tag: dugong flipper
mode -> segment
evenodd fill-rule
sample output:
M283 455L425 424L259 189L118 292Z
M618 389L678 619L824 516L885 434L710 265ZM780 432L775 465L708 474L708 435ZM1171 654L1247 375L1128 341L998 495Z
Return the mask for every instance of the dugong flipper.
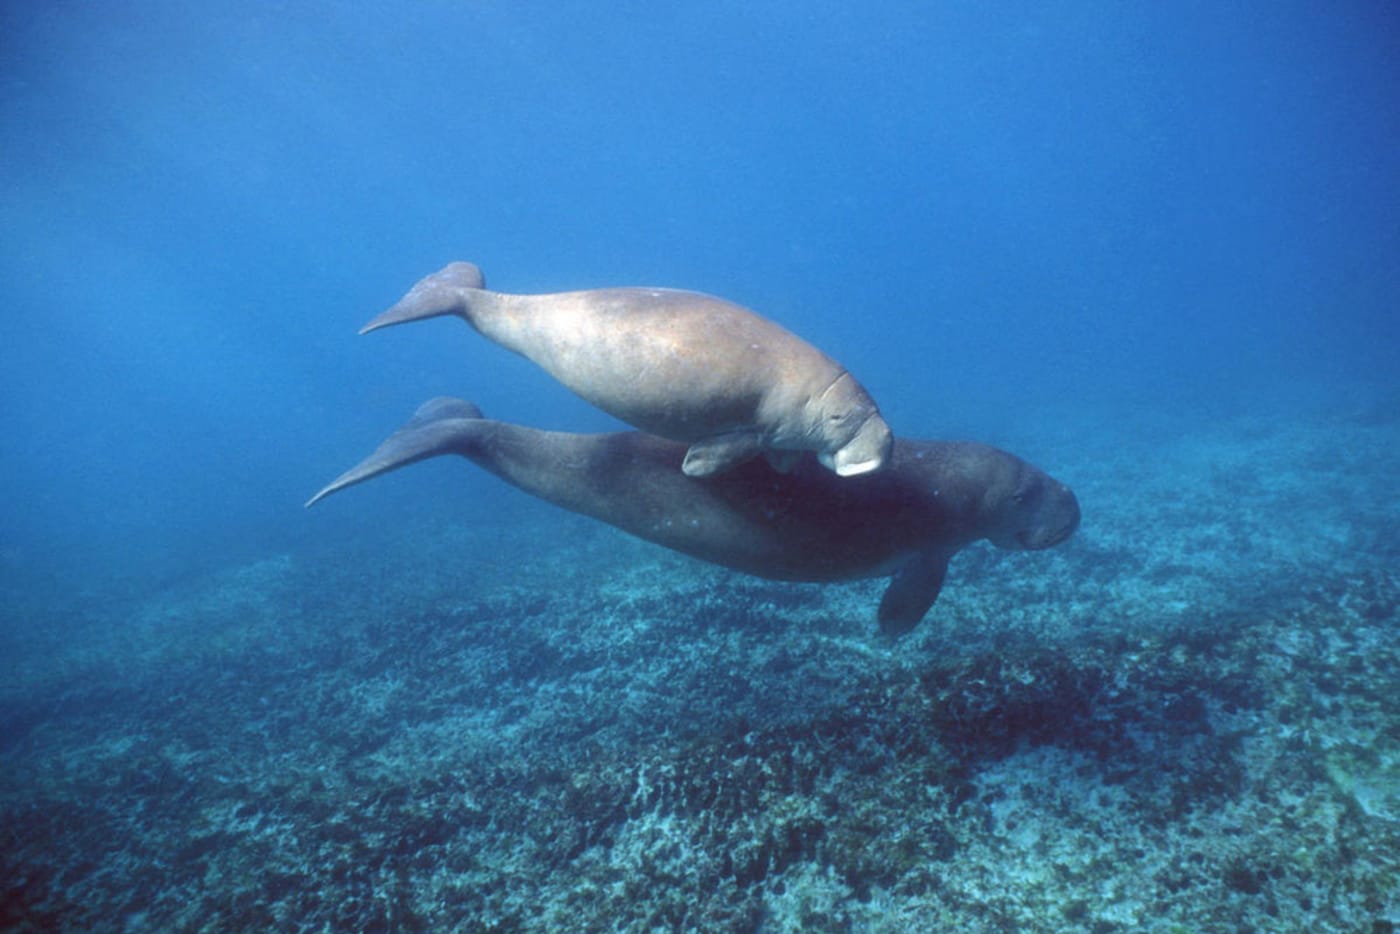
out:
M588 435L541 431L482 418L475 406L457 399L439 398L429 402L367 458L314 495L308 506L343 488L424 458L450 453L464 456L520 489L565 508L600 519L634 535L695 557L769 579L831 581L894 575L878 609L881 629L895 636L913 627L939 596L950 558L973 540L988 539L1001 548L1029 550L1049 548L1067 539L1079 525L1079 506L1071 490L1035 467L1006 452L976 443L897 441L886 470L842 480L805 458L784 474L759 457L706 480L691 478L678 469L686 453L685 445L638 432Z
M367 324L360 332L441 315L458 315L491 340L535 362L571 390L603 410L644 431L690 445L682 467L691 477L718 474L763 452L815 451L823 464L842 477L878 470L890 455L893 436L867 391L837 362L777 324L728 301L698 293L666 289L618 288L535 295L509 294L485 290L482 272L473 264L458 261L418 282L399 302Z

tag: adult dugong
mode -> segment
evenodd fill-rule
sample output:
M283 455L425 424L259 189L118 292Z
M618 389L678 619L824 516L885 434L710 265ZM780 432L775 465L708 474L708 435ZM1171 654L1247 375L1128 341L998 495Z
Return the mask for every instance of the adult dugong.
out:
M657 288L614 288L547 294L509 294L486 290L482 272L472 263L456 262L418 282L399 302L364 326L361 333L400 323L444 315L458 315L487 338L533 361L582 398L638 429L689 445L681 466L690 477L718 474L762 452L786 467L803 451L814 451L823 465L844 478L880 469L890 454L893 436L869 394L840 364L782 327L736 304L701 293Z
M953 554L981 538L1005 549L1045 549L1065 541L1078 527L1081 512L1072 490L1020 458L981 443L896 440L890 463L882 471L842 480L805 458L783 473L762 459L753 459L711 479L694 479L677 470L687 451L684 445L639 432L590 435L542 431L485 419L473 404L444 396L430 401L371 455L314 495L308 506L337 491L418 460L446 454L460 454L522 490L567 509L602 520L638 537L707 561L765 578L821 582L892 575L877 615L883 632L898 636L916 625L937 598Z

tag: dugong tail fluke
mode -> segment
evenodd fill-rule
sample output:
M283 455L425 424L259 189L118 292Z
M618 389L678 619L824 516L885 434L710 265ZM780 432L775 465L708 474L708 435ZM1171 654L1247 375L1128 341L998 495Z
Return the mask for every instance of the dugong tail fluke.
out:
M478 267L472 263L459 261L420 281L395 305L373 319L358 332L362 335L387 326L446 315L463 313L465 301L461 289L485 289L484 276Z
M473 404L453 397L437 397L421 405L410 420L381 444L371 455L324 487L304 504L308 508L333 493L406 465L440 455L457 452L470 432L469 422L483 418L480 408Z

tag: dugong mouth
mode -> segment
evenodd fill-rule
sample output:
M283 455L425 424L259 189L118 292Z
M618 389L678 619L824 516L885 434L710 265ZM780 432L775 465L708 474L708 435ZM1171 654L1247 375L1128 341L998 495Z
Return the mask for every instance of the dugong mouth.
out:
M884 462L884 457L874 457L866 460L854 461L845 460L842 456L847 449L843 449L834 455L824 451L818 453L818 460L825 467L841 477L850 477L857 476L871 472L881 467Z
M854 477L880 469L891 458L894 442L892 432L878 413L872 413L865 419L856 433L846 444L834 451L824 450L818 452L818 459L826 467L841 477Z
M1078 527L1077 521L1048 533L1031 530L1024 530L1016 534L1016 540L1025 550L1041 550L1054 547L1068 539Z

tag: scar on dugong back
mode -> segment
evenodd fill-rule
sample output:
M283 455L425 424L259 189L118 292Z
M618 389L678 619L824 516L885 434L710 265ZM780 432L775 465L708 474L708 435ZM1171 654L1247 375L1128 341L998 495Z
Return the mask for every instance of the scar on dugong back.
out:
M880 469L892 453L893 435L867 391L837 362L779 325L724 299L694 292L652 288L613 288L546 294L509 294L486 290L483 275L473 263L455 262L417 283L398 303L363 327L361 333L400 323L444 315L460 316L484 336L536 363L580 397L636 428L689 446L681 467L688 476L716 475L763 452L779 466L791 466L799 452L814 451L823 465L844 478Z

